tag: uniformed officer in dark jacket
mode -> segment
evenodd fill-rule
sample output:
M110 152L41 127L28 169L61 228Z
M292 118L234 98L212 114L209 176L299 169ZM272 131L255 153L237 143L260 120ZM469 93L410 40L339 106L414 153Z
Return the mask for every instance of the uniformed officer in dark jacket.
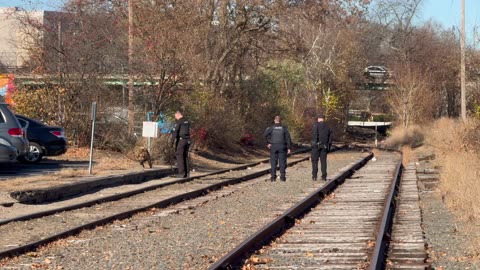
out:
M272 182L276 180L276 173L277 161L279 162L280 172L280 181L286 181L286 166L287 154L290 154L291 144L291 139L290 134L288 130L285 126L281 125L281 116L275 116L274 122L275 124L265 130L264 135L267 141L267 146L270 150L271 174L271 180Z
M175 148L175 153L178 169L178 173L177 178L183 178L188 177L189 170L187 161L189 148L191 142L190 139L190 124L188 120L184 118L181 111L176 111L175 116L176 121L172 133L172 138L171 143Z
M312 163L312 180L315 181L317 180L318 167L318 163L319 157L321 162L322 180L327 180L327 154L330 150L332 142L332 132L331 130L324 121L324 117L321 113L317 118L317 122L313 126L312 151L312 157L311 155Z

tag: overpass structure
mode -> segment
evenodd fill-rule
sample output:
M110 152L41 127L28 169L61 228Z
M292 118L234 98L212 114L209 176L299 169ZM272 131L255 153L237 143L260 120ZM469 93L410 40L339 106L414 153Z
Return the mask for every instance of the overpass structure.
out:
M348 126L368 127L372 128L373 127L388 127L392 125L392 122L377 122L359 121L348 121Z
M392 126L392 122L377 122L359 121L348 121L348 127L358 127L372 129L380 133L385 134L388 129Z

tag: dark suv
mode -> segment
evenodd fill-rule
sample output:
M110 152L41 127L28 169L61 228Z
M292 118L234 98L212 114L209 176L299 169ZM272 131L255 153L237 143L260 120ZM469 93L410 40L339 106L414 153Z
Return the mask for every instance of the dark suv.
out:
M17 119L10 109L8 108L8 104L0 103L0 144L2 145L2 153L6 154L3 150L9 150L9 152L14 149L15 149L17 156L23 156L27 154L28 150L28 141L26 137L25 131L22 127ZM1 157L0 160L12 160L12 156L10 152L9 154L10 158Z
M67 141L65 135L64 129L60 127L56 127L48 126L36 120L20 115L15 115L23 128L24 127L27 131L27 137L30 142L30 150L28 154L19 158L20 161L28 163L35 163L40 161L45 156L55 156L63 154L67 151Z

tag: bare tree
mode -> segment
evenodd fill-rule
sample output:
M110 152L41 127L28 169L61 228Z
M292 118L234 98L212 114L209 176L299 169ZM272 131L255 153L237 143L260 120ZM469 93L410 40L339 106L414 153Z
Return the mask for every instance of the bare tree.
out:
M53 124L64 126L69 132L70 138L81 145L87 143L89 120L85 116L89 114L91 101L99 101L101 111L109 107L118 106L121 102L115 88L108 85L107 80L116 80L116 75L125 58L125 43L117 37L123 36L123 19L118 11L124 7L112 5L110 1L77 1L66 4L62 12L44 12L45 20L37 20L27 12L18 18L23 26L22 33L27 37L24 44L29 55L32 68L32 73L42 80L47 95L38 100L32 100L30 105L36 109L37 117ZM51 107L45 106L52 103L41 101L51 96L62 97ZM19 94L30 89L19 89Z
M406 128L415 123L419 123L433 118L433 116L435 105L433 96L434 94L431 90L431 84L430 79L427 74L418 68L406 65L400 65L395 68L395 86L393 90L388 93L386 99L392 111L402 126Z
M391 54L394 58L393 61L401 60L405 62L411 60L412 50L415 49L411 46L415 44L412 40L415 29L414 20L418 13L421 7L422 0L378 0L376 3L376 14L375 18L383 25L391 30L389 39L390 49L395 53Z

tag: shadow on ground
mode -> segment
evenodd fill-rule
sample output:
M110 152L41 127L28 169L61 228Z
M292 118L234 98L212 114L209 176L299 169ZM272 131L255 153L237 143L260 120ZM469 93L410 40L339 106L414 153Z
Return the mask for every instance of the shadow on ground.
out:
M18 163L8 164L0 164L0 180L4 180L10 178L18 177L23 176L31 176L54 172L62 169L69 168L84 168L88 167L88 161L72 161L50 160L46 159L41 162L37 164L22 164Z

